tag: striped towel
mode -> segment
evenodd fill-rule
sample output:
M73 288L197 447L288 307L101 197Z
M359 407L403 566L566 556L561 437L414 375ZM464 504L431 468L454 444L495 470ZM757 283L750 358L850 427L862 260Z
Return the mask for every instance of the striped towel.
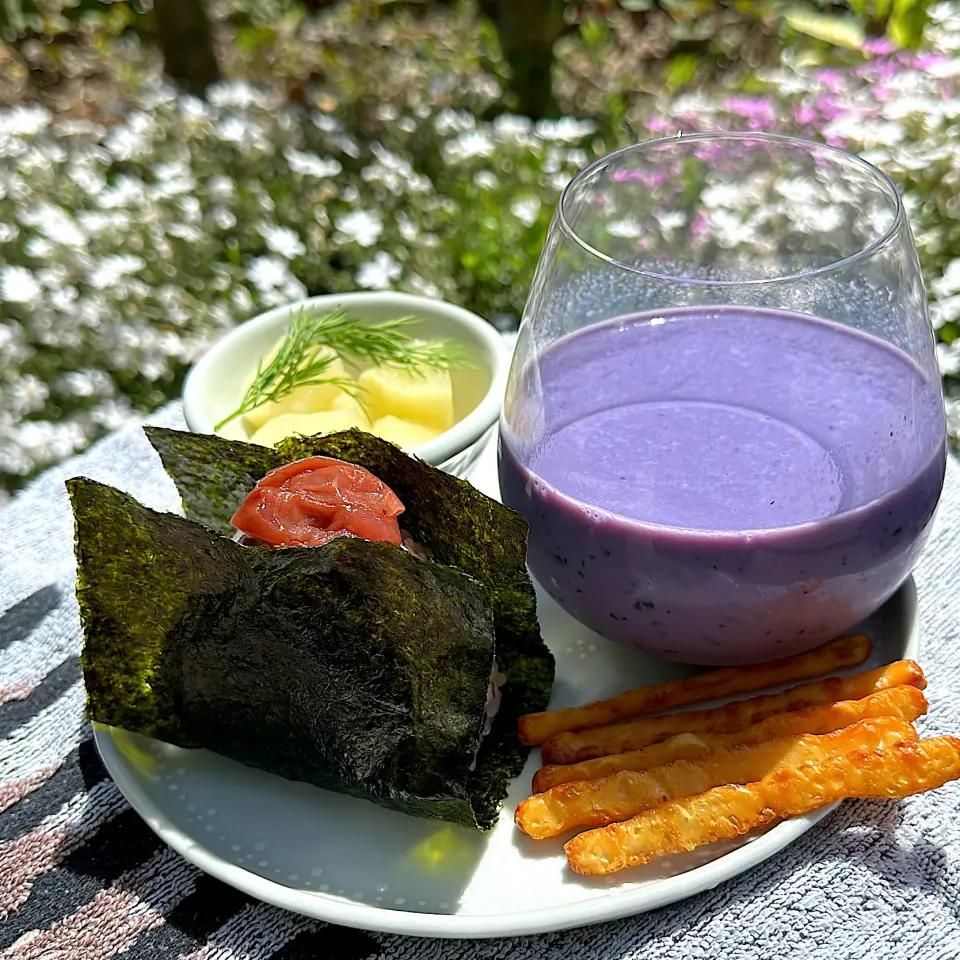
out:
M960 955L960 785L902 802L849 802L790 847L745 876L679 904L624 921L552 935L496 941L426 941L333 927L261 904L208 877L166 848L129 808L99 762L84 715L78 656L81 640L73 587L72 522L62 480L80 474L122 487L153 508L176 508L176 493L137 425L131 425L37 480L0 513L0 957L26 960L187 957L208 960L362 960L471 960L488 957L515 960L738 958L744 960L954 959ZM930 681L931 713L922 723L926 735L960 731L960 588L960 467L951 462L937 530L916 574L922 613L923 657ZM184 428L179 405L171 405L150 419L153 423Z

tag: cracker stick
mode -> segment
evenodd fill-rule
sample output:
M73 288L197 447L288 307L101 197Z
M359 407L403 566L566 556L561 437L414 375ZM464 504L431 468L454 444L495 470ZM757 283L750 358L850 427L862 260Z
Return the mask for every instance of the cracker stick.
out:
M839 700L858 699L883 689L905 684L923 688L926 684L921 668L913 661L903 660L879 669L850 676L817 681L795 687L783 692L730 703L719 708L637 719L581 732L560 733L542 744L542 756L545 763L571 763L641 748L682 732L705 733L726 733L741 729L777 713Z
M561 732L581 730L605 725L643 714L657 713L690 703L730 696L830 674L840 669L861 664L869 657L872 645L865 633L839 638L807 652L780 660L759 664L713 670L687 678L634 688L607 699L580 706L522 716L518 723L519 739L525 744L536 745Z
M903 685L880 691L861 699L819 704L799 710L778 713L750 726L730 733L712 734L683 733L641 749L566 765L548 765L538 770L533 779L533 793L540 793L562 783L602 778L624 770L641 771L678 760L691 760L740 745L759 743L770 739L800 734L826 734L867 718L887 716L912 721L926 714L928 703L922 691L912 686Z
M806 814L822 806L846 798L899 798L934 789L960 777L960 738L940 737L926 740L904 740L882 751L860 748L821 763L809 763L797 768L782 767L755 784L721 786L699 795L662 804L623 823L581 833L564 844L571 869L583 875L604 875L649 862L656 857L686 852L704 844L737 837L774 820Z
M695 795L726 784L750 783L761 780L776 769L821 762L863 747L879 750L905 739L916 739L916 731L909 722L890 718L877 718L860 722L825 735L798 735L725 750L694 761L681 760L643 772L625 771L601 779L563 784L519 803L515 816L516 825L534 840L555 837L576 827L596 827L625 820L666 801Z

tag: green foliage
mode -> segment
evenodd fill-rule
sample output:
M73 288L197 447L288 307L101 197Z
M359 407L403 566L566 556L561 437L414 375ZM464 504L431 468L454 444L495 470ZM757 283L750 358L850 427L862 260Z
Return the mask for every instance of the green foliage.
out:
M315 17L294 0L234 1L216 9L221 62L232 81L211 91L207 104L162 87L154 47L89 31L67 57L55 58L57 43L24 42L18 50L30 72L12 55L0 64L0 194L0 487L15 489L36 471L81 449L98 436L178 395L186 368L223 332L254 313L311 294L386 287L451 299L499 323L518 318L559 193L577 169L604 152L636 139L698 129L747 127L795 132L847 146L891 173L909 208L939 335L947 388L960 391L960 347L954 334L960 317L960 135L953 109L958 88L949 63L960 55L960 14L941 4L925 33L924 49L943 56L839 49L794 30L756 4L711 2L701 16L661 2L635 12L619 8L584 13L579 30L558 41L554 91L567 118L543 124L504 114L503 65L491 29L471 5L340 4ZM256 31L256 42L238 44L231 39L240 28ZM849 9L823 3L815 8L826 15ZM950 422L960 432L960 408ZM34 85L45 69L50 83Z
M215 430L242 415L267 403L277 403L301 387L325 384L339 386L362 401L362 391L351 378L330 376L327 371L336 358L359 365L405 367L412 375L421 376L424 369L448 371L466 362L466 356L457 345L446 341L417 342L403 331L418 320L414 315L381 322L364 322L361 318L349 317L342 308L325 314L302 308L291 315L289 327L274 356L267 364L259 363L254 378L237 409L215 425Z

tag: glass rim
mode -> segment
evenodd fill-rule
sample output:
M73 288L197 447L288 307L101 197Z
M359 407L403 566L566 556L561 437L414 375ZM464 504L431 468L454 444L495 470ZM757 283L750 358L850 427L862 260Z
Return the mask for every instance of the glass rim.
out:
M905 213L901 196L891 178L876 166L852 152L808 138L785 134L736 130L732 131L711 131L686 134L681 131L674 135L645 140L619 148L595 160L580 170L564 188L557 206L557 218L561 231L591 256L624 270L650 279L672 283L708 287L750 287L796 281L840 270L870 256L899 234L905 224ZM753 140L790 145L812 153L811 149L831 155L838 160L858 166L874 180L893 203L894 217L886 231L857 252L831 263L795 273L745 280L716 280L674 276L627 263L597 249L582 238L568 220L564 209L571 191L587 176L603 168L619 157L661 146L697 141L718 141Z

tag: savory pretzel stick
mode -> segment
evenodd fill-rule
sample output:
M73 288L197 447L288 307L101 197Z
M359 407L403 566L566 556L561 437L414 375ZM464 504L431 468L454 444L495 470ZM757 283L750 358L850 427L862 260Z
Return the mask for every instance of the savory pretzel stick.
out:
M903 685L880 691L860 699L819 704L799 710L778 713L743 729L728 733L682 733L641 749L602 757L573 764L544 766L534 775L533 793L540 793L560 784L609 776L623 770L642 771L679 760L693 760L730 748L798 734L827 734L867 718L887 716L912 721L924 715L928 705L925 695L916 687Z
M903 660L878 669L846 677L827 679L801 685L782 692L734 702L711 710L690 711L661 716L643 718L584 731L556 734L541 746L544 763L574 763L602 756L636 750L683 732L725 733L741 729L777 713L811 706L818 703L861 698L877 691L900 685L912 685L923 689L926 684L921 668L913 661Z
M566 783L519 803L515 816L516 825L531 838L542 839L557 836L577 827L597 827L625 820L666 801L698 794L718 786L759 781L776 769L821 762L859 748L879 750L905 739L916 738L916 731L909 722L889 717L862 721L829 734L792 736L719 752L697 760L682 760L642 772L623 771L602 779Z
M690 703L730 696L830 674L842 668L859 665L868 658L872 645L865 633L839 638L807 652L780 660L760 664L718 669L683 679L630 689L613 697L580 706L524 715L518 721L518 736L524 744L537 745L558 733L602 726L643 714L657 713Z
M820 807L845 798L899 798L933 789L960 777L960 738L941 737L925 740L905 740L880 751L864 747L819 763L778 769L756 784L720 786L697 796L667 802L625 822L582 833L564 844L570 868L583 875L604 875L649 862L659 856L681 853L718 840L734 838L778 819L803 815Z

